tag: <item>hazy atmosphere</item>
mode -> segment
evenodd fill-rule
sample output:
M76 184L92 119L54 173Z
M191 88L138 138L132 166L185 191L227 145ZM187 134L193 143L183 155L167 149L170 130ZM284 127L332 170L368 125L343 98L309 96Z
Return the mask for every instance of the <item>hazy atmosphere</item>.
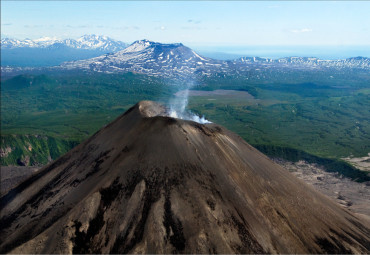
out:
M370 9L370 2L365 1L195 1L72 1L1 1L1 29L2 37L21 39L29 38L36 39L46 36L62 39L69 38L76 38L85 34L95 34L104 35L128 43L141 39L146 39L166 43L180 42L190 47L203 51L214 51L240 55L246 54L267 57L281 57L285 54L292 55L308 54L329 57L332 53L339 57L349 57L364 52L366 56L370 56L370 19L368 13Z

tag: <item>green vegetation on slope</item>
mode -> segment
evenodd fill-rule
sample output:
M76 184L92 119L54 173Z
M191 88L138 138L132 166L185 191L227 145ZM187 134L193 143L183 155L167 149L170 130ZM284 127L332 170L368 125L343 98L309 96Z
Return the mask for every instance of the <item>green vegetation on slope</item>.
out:
M320 97L304 98L294 95L274 93L274 98L265 96L266 90L259 89L259 99L246 102L220 97L191 97L190 102L190 107L193 111L204 114L207 118L216 123L223 125L237 133L251 144L271 144L300 149L318 156L339 158L351 155L358 156L365 156L370 150L370 101L369 95L352 95L340 97Z
M67 152L79 143L75 141L68 141L48 136L28 135L1 135L1 165L44 165L51 161L56 159Z
M330 158L335 160L345 156L365 156L370 150L370 74L359 71L335 73L293 71L288 73L266 70L231 76L219 75L197 80L193 89L207 91L219 89L228 90L237 90L239 94L228 95L204 94L189 97L189 109L237 133L250 143L261 148L271 148L275 146L304 152L319 158ZM61 144L72 147L76 142L80 142L114 119L140 100L151 100L168 102L175 92L184 88L186 84L138 74L111 74L66 72L61 74L51 73L44 75L22 75L1 81L1 131L4 138L1 145L2 150L9 146L11 135L24 136L35 136L55 138L59 148L65 148ZM13 164L29 154L26 150L19 150L12 159L2 157L1 164ZM33 162L44 163L50 153L45 149ZM18 147L27 147L26 137L18 140ZM60 149L58 156L65 150Z

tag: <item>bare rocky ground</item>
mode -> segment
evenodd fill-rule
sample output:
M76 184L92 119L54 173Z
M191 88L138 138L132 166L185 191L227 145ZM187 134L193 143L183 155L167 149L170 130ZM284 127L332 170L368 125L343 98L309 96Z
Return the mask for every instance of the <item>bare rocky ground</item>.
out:
M364 171L370 171L370 153L368 153L368 156L355 158L356 157L350 157L344 158L342 159L353 165L357 168Z
M280 159L274 159L272 160L282 166L297 177L327 196L328 196L344 207L355 213L359 214L370 220L370 183L358 183L334 173L325 172L323 168L316 164L310 164L303 161L295 162L291 162Z
M332 199L344 207L355 213L359 214L370 220L370 183L358 183L346 178L344 178L335 173L326 172L322 167L316 164L310 164L304 161L292 162L281 159L273 159L273 161L286 169L297 177ZM0 191L2 195L30 176L38 171L42 167L16 166L1 166L1 176Z
M26 179L34 173L38 171L41 167L17 166L1 166L1 170L0 175L1 179L0 186L0 191L1 195L5 194L8 191L18 185L18 184Z

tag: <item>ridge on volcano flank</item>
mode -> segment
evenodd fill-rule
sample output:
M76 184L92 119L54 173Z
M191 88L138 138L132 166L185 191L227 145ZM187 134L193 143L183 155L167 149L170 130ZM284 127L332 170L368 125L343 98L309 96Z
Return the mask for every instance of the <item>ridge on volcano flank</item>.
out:
M317 192L271 161L236 135L222 127L214 124L202 125L194 122L166 117L166 108L154 102L144 101L139 103L71 151L49 165L3 196L0 201L1 217L0 252L25 253L330 253L368 253L370 249L370 235L369 222L360 219Z

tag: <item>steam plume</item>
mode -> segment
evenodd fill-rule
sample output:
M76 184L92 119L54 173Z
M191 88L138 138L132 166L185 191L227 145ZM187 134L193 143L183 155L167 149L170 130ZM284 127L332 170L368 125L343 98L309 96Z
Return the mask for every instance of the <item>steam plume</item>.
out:
M183 90L176 94L175 98L171 99L169 105L169 116L175 118L194 121L199 123L202 124L211 123L210 121L206 120L204 116L199 116L193 113L189 110L187 110L189 91L190 87L191 88L190 84L187 89Z

